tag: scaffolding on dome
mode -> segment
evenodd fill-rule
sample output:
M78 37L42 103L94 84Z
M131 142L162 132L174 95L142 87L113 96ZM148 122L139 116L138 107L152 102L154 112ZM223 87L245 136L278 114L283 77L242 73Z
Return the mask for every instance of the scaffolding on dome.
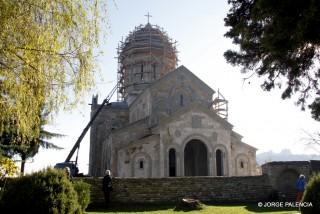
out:
M227 120L228 118L228 102L220 92L218 88L217 96L213 97L212 106L213 110L222 118Z
M129 33L125 40L120 41L117 50L118 67L117 82L118 87L117 90L117 97L118 101L123 101L128 92L128 87L141 84L149 84L158 79L170 71L175 69L178 61L177 57L176 42L169 38L167 34L163 29L156 25L149 24L136 26L135 29ZM141 66L141 71L136 67ZM156 70L155 65L157 65L157 73Z

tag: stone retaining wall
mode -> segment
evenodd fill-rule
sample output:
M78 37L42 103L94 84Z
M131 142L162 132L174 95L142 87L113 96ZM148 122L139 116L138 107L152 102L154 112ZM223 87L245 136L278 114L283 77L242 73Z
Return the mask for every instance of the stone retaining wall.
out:
M272 191L268 176L261 176L226 177L186 177L152 178L113 178L113 191L111 199L113 202L128 203L174 203L180 198L189 196L204 201L229 202L253 202L266 200ZM102 190L102 177L94 178L81 178L85 182L91 184L91 203L100 203L104 201Z
M283 199L281 200L291 201L295 201L296 197L296 183L298 178L300 174L305 174L307 181L311 173L310 161L275 161L271 162L261 165L262 173L268 176L271 186L272 184L273 189L277 190Z

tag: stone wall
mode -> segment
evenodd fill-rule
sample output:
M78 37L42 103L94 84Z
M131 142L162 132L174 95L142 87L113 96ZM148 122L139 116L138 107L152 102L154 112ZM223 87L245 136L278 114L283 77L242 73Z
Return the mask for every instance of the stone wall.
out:
M278 191L288 201L293 201L296 196L296 183L298 178L300 174L304 174L307 180L309 179L310 171L310 161L276 161L274 162L270 162L262 165L262 173L269 176L270 183L274 189Z
M127 203L174 203L180 198L188 196L196 198L202 201L223 202L251 202L267 200L272 190L267 176L248 176L244 177L182 177L160 178L113 178L113 191L111 200L114 202ZM102 177L98 178L81 178L87 183L91 184L91 203L100 203L104 201L101 188L102 182Z
M272 186L277 189L279 188L279 182L288 180L288 178L284 179L281 178L282 176L287 174L290 173L294 176L295 174L294 181L296 181L298 178L300 174L304 174L308 180L310 173L310 165L309 161L275 161L273 162L269 162L261 166L262 170L262 173L268 175L270 178L270 182ZM294 185L295 187L295 182L294 182L293 181Z
M99 114L93 123L90 129L90 141L89 164L89 174L93 176L98 176L103 175L106 168L105 164L106 164L104 149L104 142L110 134L111 130L119 128L124 126L128 122L129 118L129 113L127 105L124 103L117 102L119 103L112 103L108 105L104 106L104 107ZM96 103L98 102L97 97L92 101L91 116L92 117L96 111L100 106Z

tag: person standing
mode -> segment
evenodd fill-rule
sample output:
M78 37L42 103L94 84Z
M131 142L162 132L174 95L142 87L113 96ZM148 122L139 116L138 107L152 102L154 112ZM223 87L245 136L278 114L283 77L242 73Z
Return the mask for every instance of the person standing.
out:
M69 167L65 167L66 178L67 177L70 181L72 177L70 168Z
M297 184L296 182L297 195L296 202L301 202L303 194L305 187L305 176L302 174L301 174L298 179Z
M105 175L103 179L102 184L105 200L105 206L108 207L110 202L110 198L111 192L113 189L112 185L111 172L110 170L106 170Z

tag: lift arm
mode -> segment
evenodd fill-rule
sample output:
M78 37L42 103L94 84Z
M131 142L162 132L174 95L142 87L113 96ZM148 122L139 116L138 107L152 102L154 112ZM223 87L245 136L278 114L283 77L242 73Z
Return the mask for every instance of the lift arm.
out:
M87 132L98 115L101 111L103 109L104 105L108 104L110 100L115 92L117 88L117 84L111 91L106 98L105 98L100 106L91 118L89 122L82 132L78 139L71 150L66 159L65 162L70 162L71 159L75 152L80 146L80 144ZM75 163L77 166L77 159L79 158L76 158L76 163Z

